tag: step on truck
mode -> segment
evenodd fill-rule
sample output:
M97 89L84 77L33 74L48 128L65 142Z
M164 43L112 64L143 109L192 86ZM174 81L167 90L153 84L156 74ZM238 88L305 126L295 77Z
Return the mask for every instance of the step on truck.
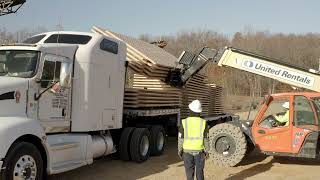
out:
M230 67L277 80L295 87L309 90L309 92L295 92L266 95L254 120L239 120L239 117L232 115L228 115L212 117L204 117L208 122L209 128L210 156L215 164L228 167L238 165L255 147L266 155L311 158L319 158L320 143L319 138L320 110L320 75L319 71L305 68L283 62L283 61L263 56L231 47L226 47L219 51L205 47L199 54L194 54L186 51L181 54L179 62L183 65L183 69L173 69L169 76L169 82L177 86L182 86L191 76L197 72L209 62L216 64L223 67ZM287 122L283 123L280 119L287 115Z
M123 107L126 67L126 47L125 43L98 34L75 32L65 32L61 31L39 34L28 39L22 44L12 44L0 46L0 155L1 179L5 180L20 179L33 179L40 180L48 174L56 174L71 170L85 165L92 164L94 159L117 152L122 160L131 160L137 162L142 162L148 159L150 155L161 155L164 150L166 141L166 127L172 126L176 128L176 123L180 117L180 110L176 108L125 109Z

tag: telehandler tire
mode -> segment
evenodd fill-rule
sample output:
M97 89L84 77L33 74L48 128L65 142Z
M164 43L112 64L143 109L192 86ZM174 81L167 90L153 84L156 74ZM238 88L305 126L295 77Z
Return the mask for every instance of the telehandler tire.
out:
M229 123L224 123L213 126L209 131L210 148L209 152L210 156L213 161L213 163L219 166L226 167L231 167L235 166L240 163L246 154L247 148L247 142L245 136L239 127L233 124Z

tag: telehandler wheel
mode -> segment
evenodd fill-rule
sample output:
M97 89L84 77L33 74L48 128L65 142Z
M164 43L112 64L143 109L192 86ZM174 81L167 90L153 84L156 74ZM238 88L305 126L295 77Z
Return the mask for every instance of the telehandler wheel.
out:
M215 164L219 166L228 167L236 166L243 159L246 154L247 146L247 142L245 137L243 133L240 129L240 128L230 123L223 123L217 125L213 127L209 130L210 148L209 152L212 159Z
M133 133L132 136L130 144L130 151L131 159L136 162L142 162L148 159L150 154L150 133L148 129L146 128L136 128Z
M129 145L130 147L130 142L132 135L132 134L135 129L134 127L128 127L124 129L121 135L119 146L119 151L120 159L125 161L129 161L130 159L130 150Z
M43 171L44 167L43 166L43 161L41 155L39 151L33 144L26 142L17 142L9 149L8 153L5 158L4 161L3 167L5 167L6 168L1 171L1 179L6 180L32 179L35 180L42 180L44 176Z
M161 126L153 126L150 131L151 135L150 144L150 155L157 156L161 155L163 152L165 148L166 138L165 131L163 127Z

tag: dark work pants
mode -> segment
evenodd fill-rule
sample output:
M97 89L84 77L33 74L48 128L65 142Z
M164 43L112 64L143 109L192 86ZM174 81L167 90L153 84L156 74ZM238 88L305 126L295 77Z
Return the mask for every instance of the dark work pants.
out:
M184 163L187 179L188 180L194 180L194 175L196 169L196 176L197 180L204 180L204 171L203 171L205 163L205 154L202 152L198 153L200 154L194 155L188 153L184 153L183 156Z

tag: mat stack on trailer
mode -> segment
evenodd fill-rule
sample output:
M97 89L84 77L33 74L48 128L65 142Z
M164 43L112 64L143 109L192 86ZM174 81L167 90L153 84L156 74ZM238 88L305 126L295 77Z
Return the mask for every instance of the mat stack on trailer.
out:
M208 84L208 81L207 76L198 73L189 80L186 85L182 90L182 97L181 116L182 118L186 117L190 114L190 110L188 108L188 104L192 102L194 99L198 99L201 101L203 112L200 114L203 116L213 115L217 115L222 113L224 112L223 103L223 99L224 97L223 92L223 88L214 84Z
M209 98L210 92L210 86L206 85L209 83L205 75L197 74L190 79L189 79L184 89L182 89L183 94L182 95L182 99L181 116L182 118L187 117L190 113L190 109L189 111L188 104L190 103L194 100L197 99L201 101L203 111L202 111L201 115L208 115L209 113L209 104L210 96Z
M225 95L222 87L218 86L214 84L209 84L210 88L209 110L209 115L218 115L223 113L224 111L225 113L224 105L223 107L225 100Z
M143 41L96 27L93 27L93 31L125 42L127 46L127 59L129 63L128 66L125 93L124 108L144 108L167 107L180 107L181 101L181 93L180 89L172 87L164 82L164 81L167 76L170 69L176 65L177 58L155 45L147 43Z
M93 27L92 31L120 40L126 43L127 47L127 61L129 62L128 66L126 83L124 104L124 108L129 109L145 108L168 107L180 107L181 111L181 117L186 117L189 113L188 104L195 99L199 99L202 103L203 107L203 111L202 115L210 115L217 114L221 111L221 97L220 97L222 89L208 84L207 76L200 73L196 75L189 80L184 88L180 89L172 87L164 82L164 81L168 74L169 70L176 66L178 59L161 48L155 45L130 37L107 30L96 27Z

